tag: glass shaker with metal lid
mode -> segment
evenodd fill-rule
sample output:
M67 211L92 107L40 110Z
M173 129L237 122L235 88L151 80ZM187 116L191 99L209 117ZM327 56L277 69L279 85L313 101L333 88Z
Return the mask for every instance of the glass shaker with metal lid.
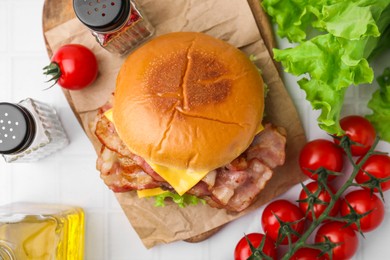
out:
M16 104L5 102L0 102L0 153L7 162L27 162L36 161L45 157L66 146L69 142L68 138L56 112L52 107L44 103L31 99L26 99Z
M131 0L73 0L73 7L76 15L83 24L91 30L97 41L104 48L113 53L123 55L140 45L143 42L153 35L154 31L154 28L142 13L135 2Z

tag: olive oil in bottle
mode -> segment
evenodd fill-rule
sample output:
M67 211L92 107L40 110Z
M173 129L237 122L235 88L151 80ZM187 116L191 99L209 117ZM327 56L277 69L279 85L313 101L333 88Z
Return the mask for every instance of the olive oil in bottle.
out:
M28 260L79 260L83 259L84 249L84 213L82 209L77 207L62 205L25 203L14 203L0 207L0 259L9 260L19 259Z

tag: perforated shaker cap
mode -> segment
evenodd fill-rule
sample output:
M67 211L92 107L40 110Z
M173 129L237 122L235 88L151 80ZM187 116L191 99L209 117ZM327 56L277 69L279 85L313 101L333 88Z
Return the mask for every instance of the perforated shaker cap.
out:
M130 0L73 0L73 7L76 15L81 22L88 27L93 30L99 32L108 32L116 29L120 27L127 19L129 15L130 11Z
M31 143L34 138L35 134L35 122L32 116L28 110L18 105L10 103L4 102L0 102L0 154L12 154L20 152L26 149Z

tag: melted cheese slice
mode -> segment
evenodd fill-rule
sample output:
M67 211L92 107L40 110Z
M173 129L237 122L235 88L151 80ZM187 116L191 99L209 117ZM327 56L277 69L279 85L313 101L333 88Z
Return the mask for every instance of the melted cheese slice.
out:
M104 116L110 121L113 123L114 123L113 120L113 110L112 108L104 112Z
M179 195L183 195L185 193L194 186L205 176L206 176L209 171L195 171L184 169L180 169L162 166L157 164L151 163L147 161L147 162L155 172L156 172L165 180L172 186Z
M147 162L156 173L157 173L172 186L179 195L183 195L194 186L203 178L206 176L209 171L196 171L185 169L180 169L169 167L167 167L160 165L147 161ZM146 189L138 192L138 196L142 196L145 197L159 195L164 190L158 191L155 189ZM107 118L109 120L113 123L112 109L108 109L104 114ZM257 130L257 134L265 128L260 124Z
M150 197L159 195L164 193L168 191L166 191L160 188L155 188L151 189L137 190L137 194L139 198Z
M260 123L260 124L257 129L256 134L256 135L259 134L263 129L264 131L264 126Z

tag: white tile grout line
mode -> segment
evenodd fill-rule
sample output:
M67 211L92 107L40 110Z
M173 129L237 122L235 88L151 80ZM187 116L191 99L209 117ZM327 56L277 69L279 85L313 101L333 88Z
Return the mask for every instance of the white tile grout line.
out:
M110 201L109 196L108 189L105 189L104 200L104 218L104 233L105 235L103 236L104 244L105 245L103 249L104 260L105 259L109 259L109 252L108 248L109 242L109 228L110 212L108 211L110 208Z
M6 6L5 10L6 9L7 10L5 15L6 17L5 22L6 20L5 26L8 28L12 27L11 26L11 22L9 21L12 21L11 16L11 8L8 0L5 4ZM6 35L5 35L7 40L6 41L5 46L5 50L9 52L10 50L10 40L8 39L12 39L11 36L12 38L11 30L6 30Z
M38 57L42 57L44 56L48 58L49 61L49 59L46 52L42 51L12 51L7 50L3 51L0 51L0 57L2 58L6 57L11 58L17 58L21 57L25 58L26 57L28 58L33 57L31 58Z

